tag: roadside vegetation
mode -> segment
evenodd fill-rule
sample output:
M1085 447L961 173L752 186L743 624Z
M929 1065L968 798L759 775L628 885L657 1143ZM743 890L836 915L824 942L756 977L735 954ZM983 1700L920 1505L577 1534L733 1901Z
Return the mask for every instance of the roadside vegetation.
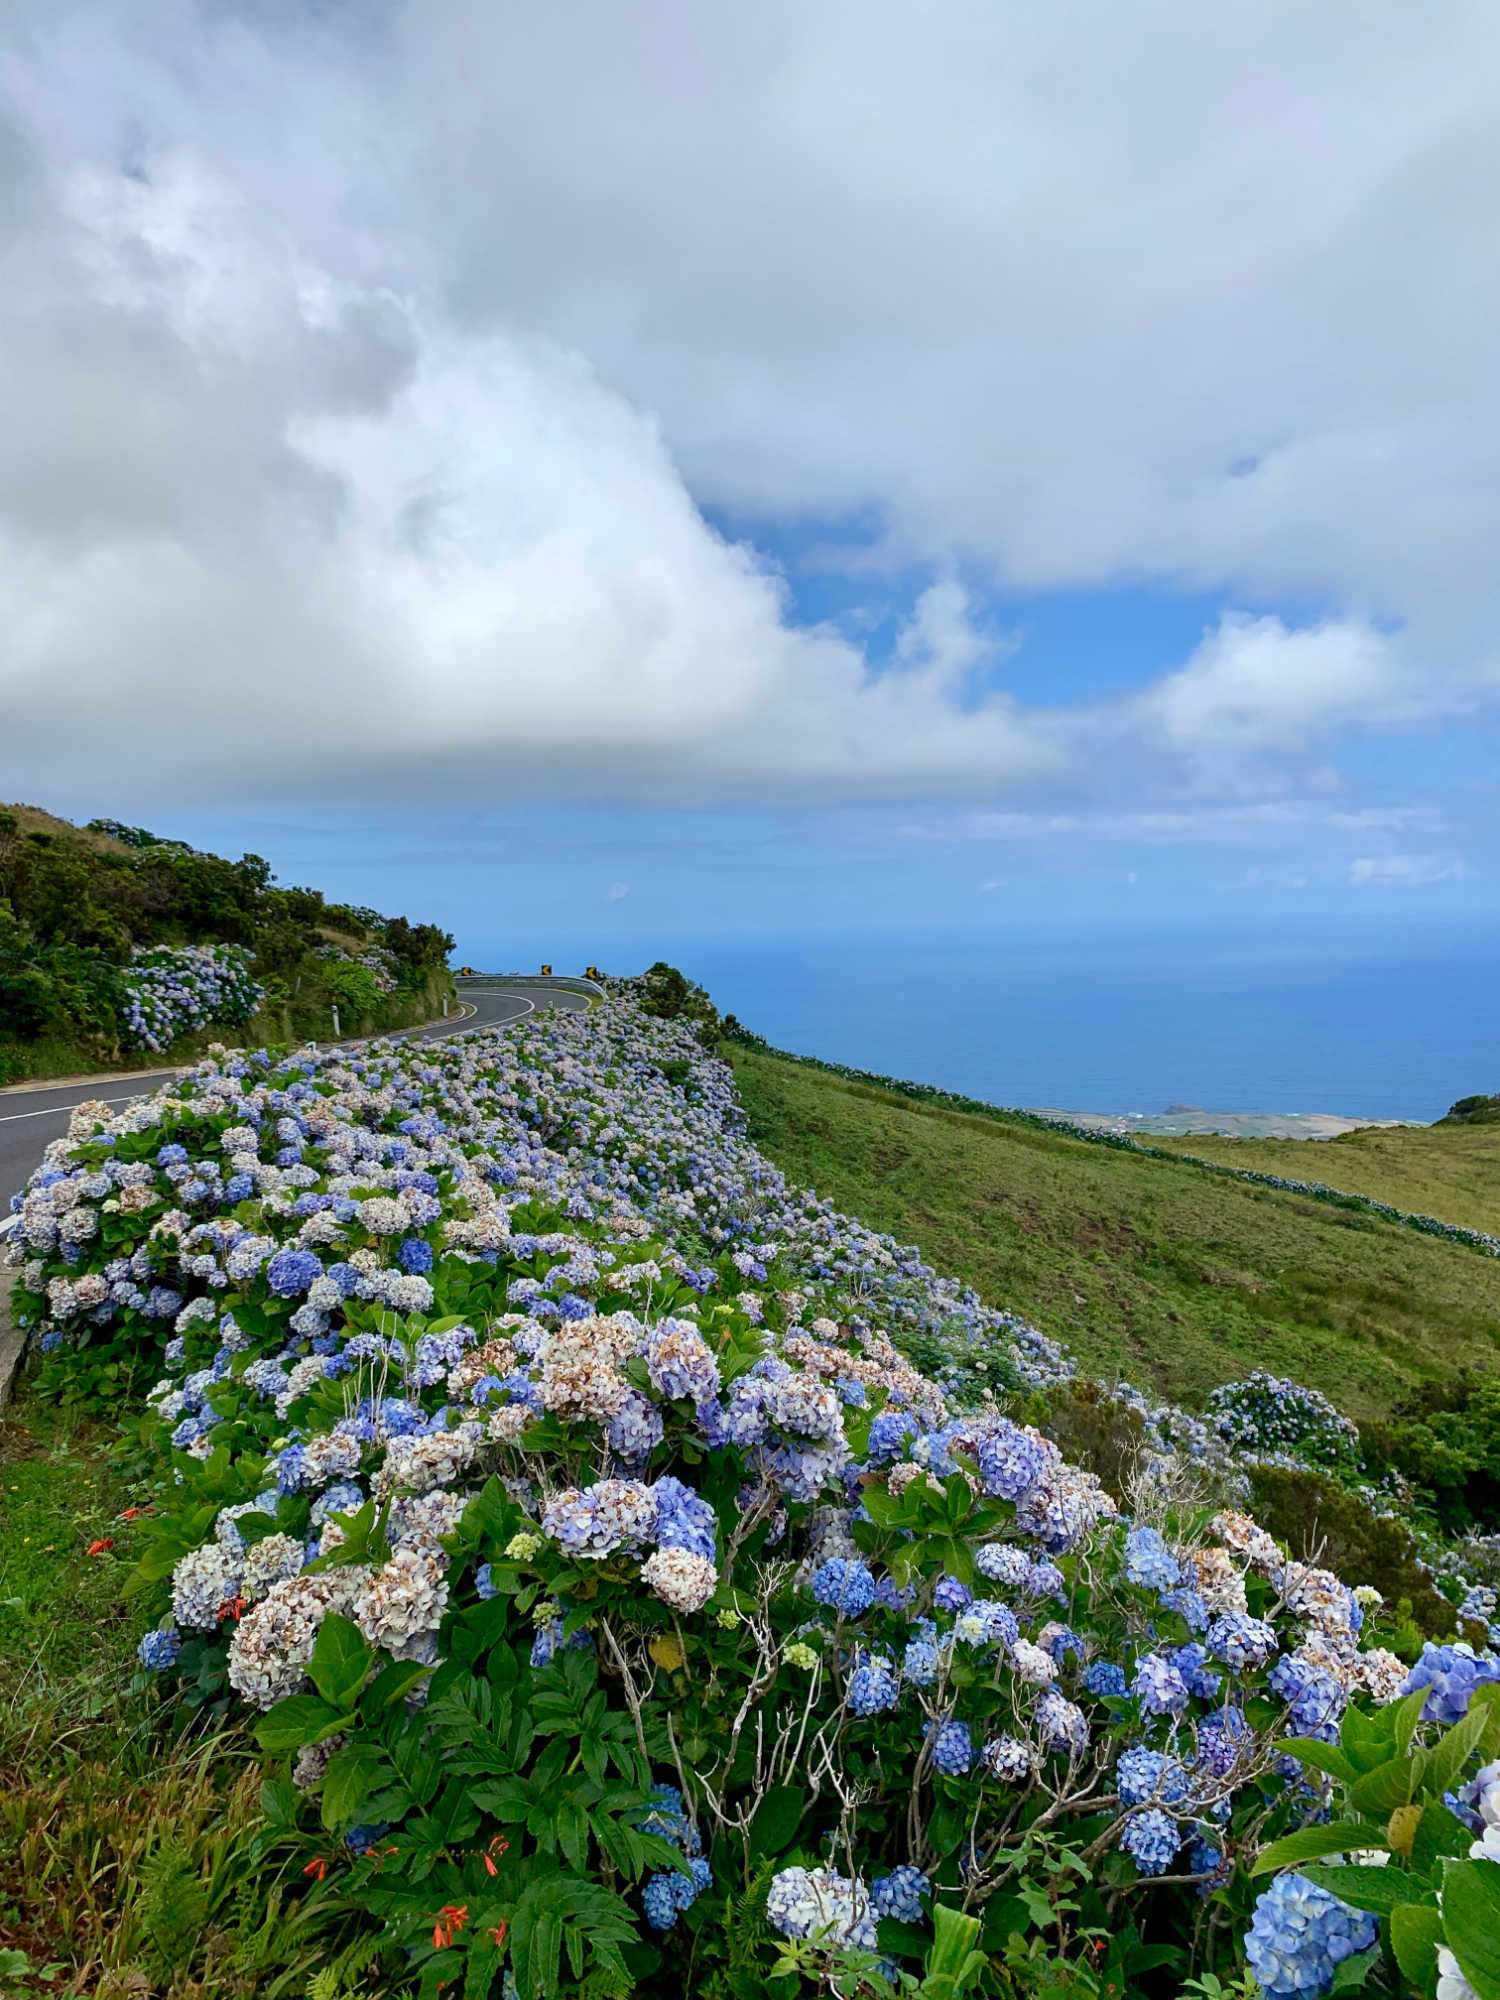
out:
M94 820L82 829L31 806L0 806L0 1083L192 1057L230 1028L234 1040L254 1045L317 1038L346 1034L379 1032L434 1017L454 991L446 962L453 940L440 927L327 901L317 889L277 886L267 861L250 853L234 862L114 821Z

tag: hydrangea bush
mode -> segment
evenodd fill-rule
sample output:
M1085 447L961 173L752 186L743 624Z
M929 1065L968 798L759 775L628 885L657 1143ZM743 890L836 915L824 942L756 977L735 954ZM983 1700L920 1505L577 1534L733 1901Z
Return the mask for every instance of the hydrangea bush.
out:
M1207 1418L1216 1430L1237 1452L1274 1462L1308 1463L1337 1471L1354 1472L1360 1464L1359 1430L1320 1391L1260 1370L1245 1378L1216 1388L1207 1399Z
M121 1029L126 1042L163 1054L180 1035L212 1025L237 1025L249 1019L261 1005L265 991L251 975L252 952L234 943L153 948L137 952L122 973Z
M191 1702L244 1707L288 1776L267 1786L267 1808L378 1922L420 1993L729 1995L889 1989L933 1972L935 1913L974 1919L966 1983L986 1991L1141 1989L1141 1973L1232 1962L1256 1901L1246 1871L1262 1843L1324 1813L1324 1779L1287 1742L1323 1744L1407 1687L1407 1668L1366 1634L1361 1593L1280 1549L1246 1514L1174 1504L1162 1464L1121 1504L993 1395L1062 1380L1068 1363L1049 1342L784 1180L745 1140L728 1072L685 1030L621 1000L433 1045L206 1060L187 1082L119 1115L83 1105L18 1204L22 1303L60 1391L148 1364L158 1376L141 1430L161 1469L138 1599L153 1618L140 1663ZM1280 1888L1249 1930L1255 1949L1302 1923L1330 1973L1361 1924Z

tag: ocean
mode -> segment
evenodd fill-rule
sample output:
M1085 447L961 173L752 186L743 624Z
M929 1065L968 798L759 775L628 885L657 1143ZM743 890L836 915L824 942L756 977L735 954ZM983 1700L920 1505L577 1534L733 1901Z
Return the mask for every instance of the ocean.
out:
M1492 927L1445 924L1372 925L1330 921L1276 929L1207 924L940 932L677 936L573 949L579 965L595 956L612 971L636 971L661 956L707 986L716 1004L782 1048L946 1087L997 1103L1113 1114L1158 1112L1179 1103L1217 1111L1308 1113L1431 1121L1461 1095L1500 1089L1500 933ZM549 951L562 971L570 960L560 941Z

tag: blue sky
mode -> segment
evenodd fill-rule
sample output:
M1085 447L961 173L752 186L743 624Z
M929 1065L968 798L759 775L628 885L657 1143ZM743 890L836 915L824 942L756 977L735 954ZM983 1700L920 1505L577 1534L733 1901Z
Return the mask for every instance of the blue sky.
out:
M1181 0L1134 18L1091 0L1005 11L970 0L729 10L397 0L375 14L170 1L140 13L66 0L45 19L12 23L1 75L0 536L0 791L79 817L111 812L383 907L442 918L469 956L495 961L557 935L601 959L696 934L1061 924L1494 918L1500 613L1491 583L1500 495L1500 296L1487 195L1500 164L1500 32L1461 0L1414 13L1391 0L1204 17Z

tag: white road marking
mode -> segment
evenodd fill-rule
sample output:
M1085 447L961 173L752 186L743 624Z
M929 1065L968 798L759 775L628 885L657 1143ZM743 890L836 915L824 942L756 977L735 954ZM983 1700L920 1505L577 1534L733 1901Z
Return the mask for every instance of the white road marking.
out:
M18 1114L7 1114L0 1117L0 1123L14 1122L27 1118L68 1115L79 1106L74 1103ZM128 1103L151 1093L138 1091L127 1096L105 1099L81 1099L77 1102Z

